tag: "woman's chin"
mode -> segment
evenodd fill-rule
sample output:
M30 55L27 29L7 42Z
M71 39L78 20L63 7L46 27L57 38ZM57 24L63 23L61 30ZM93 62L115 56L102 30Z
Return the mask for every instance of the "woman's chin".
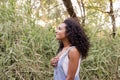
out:
M56 40L59 40L59 38L56 38Z
M56 37L56 40L62 40L60 38Z

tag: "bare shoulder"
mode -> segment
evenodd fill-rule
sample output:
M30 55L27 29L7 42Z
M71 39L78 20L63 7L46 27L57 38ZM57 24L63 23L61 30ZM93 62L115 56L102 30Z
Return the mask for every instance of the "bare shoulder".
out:
M69 55L69 58L79 58L80 56L80 52L76 49L78 48L75 47L71 48L68 55Z

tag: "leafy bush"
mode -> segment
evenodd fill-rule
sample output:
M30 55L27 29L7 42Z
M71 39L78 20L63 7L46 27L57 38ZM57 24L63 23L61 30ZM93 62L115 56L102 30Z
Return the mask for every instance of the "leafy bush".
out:
M22 13L18 13L20 12L16 10L15 1L9 0L9 5L6 5L6 3L0 4L0 80L48 80L53 80L53 69L50 65L49 62L52 57L55 56L58 45L56 40L55 39L54 30L49 24L49 27L45 27L39 26L35 24L35 20L30 17L31 9L29 5L28 7L29 2L24 5L24 6L20 9L25 11ZM90 48L89 55L87 59L83 60L81 64L81 68L80 72L81 80L116 80L120 79L120 37L119 28L117 35L115 39L111 38L111 36L107 30L105 30L98 28L92 28L86 27L86 30L90 38L91 47Z

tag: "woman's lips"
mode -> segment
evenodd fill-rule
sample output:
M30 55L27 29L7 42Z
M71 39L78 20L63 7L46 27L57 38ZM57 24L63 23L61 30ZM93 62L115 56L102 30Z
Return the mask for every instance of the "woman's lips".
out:
M55 34L58 35L60 34Z

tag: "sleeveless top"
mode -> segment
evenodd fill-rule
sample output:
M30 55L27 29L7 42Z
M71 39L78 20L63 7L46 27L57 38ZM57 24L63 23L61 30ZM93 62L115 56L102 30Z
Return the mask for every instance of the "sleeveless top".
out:
M68 48L60 57L58 63L56 67L54 67L54 80L66 80L67 76L68 68L69 59L68 58L68 53L71 48L75 47L76 46L72 46ZM75 76L74 80L80 80L79 75L80 65L81 57L80 57L78 66Z

